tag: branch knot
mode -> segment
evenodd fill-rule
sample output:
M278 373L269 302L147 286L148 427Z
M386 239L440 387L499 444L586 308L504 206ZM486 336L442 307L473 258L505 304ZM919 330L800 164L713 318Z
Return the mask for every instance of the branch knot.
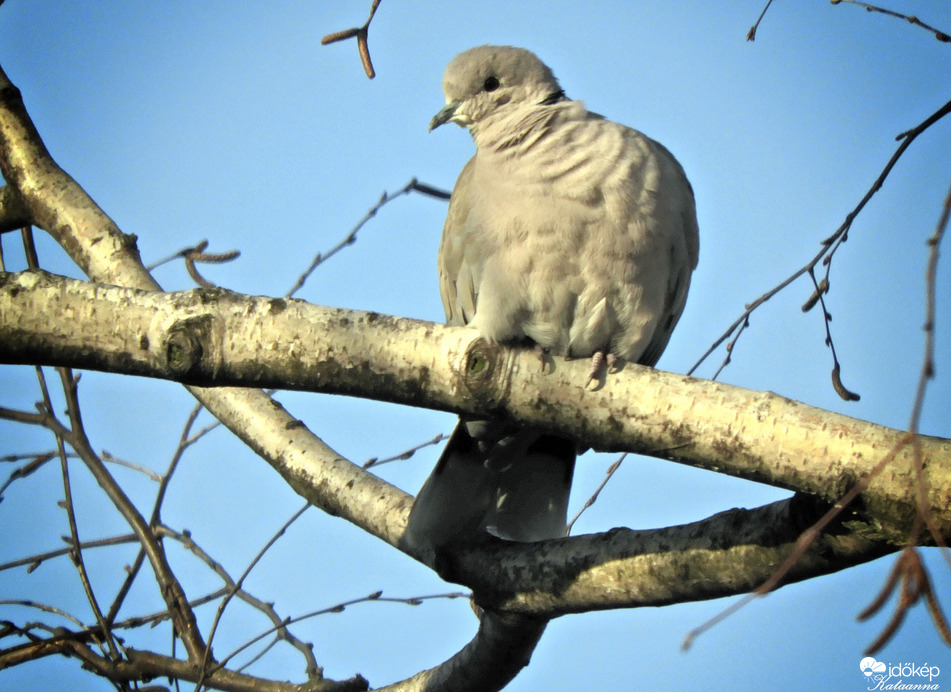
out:
M482 407L493 408L498 406L506 399L510 386L512 369L515 360L507 355L507 349L503 349L481 338L477 338L470 343L466 350L460 374L462 387L469 392Z
M168 334L165 344L165 357L168 368L177 375L183 375L195 372L199 370L206 352L204 345L210 339L213 332L213 318L208 314L195 317L188 318L177 323L168 330Z

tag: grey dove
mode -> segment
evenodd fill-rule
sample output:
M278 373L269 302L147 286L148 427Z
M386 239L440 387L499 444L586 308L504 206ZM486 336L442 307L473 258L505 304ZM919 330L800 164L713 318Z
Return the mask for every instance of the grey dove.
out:
M661 355L684 308L692 271L698 261L698 231L693 192L682 168L666 148L637 131L587 111L582 102L568 99L550 69L528 50L505 46L482 46L460 53L447 67L442 83L447 105L432 119L430 130L450 121L469 129L477 151L462 171L453 190L438 256L440 290L448 324L474 327L486 341L535 346L560 356L618 359L653 366ZM436 466L415 500L404 540L433 551L452 541L473 540L484 531L513 541L534 541L565 536L567 507L577 448L573 441L544 430L516 428L495 420L460 420Z

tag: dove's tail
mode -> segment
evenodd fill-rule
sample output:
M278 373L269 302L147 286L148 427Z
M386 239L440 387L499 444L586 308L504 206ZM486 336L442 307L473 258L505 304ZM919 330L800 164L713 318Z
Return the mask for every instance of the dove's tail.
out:
M493 423L461 423L454 431L434 470L419 492L410 515L404 542L435 549L451 541L476 539L482 530L508 540L528 542L565 536L567 507L576 453L576 444L567 439L531 430L508 431L504 436L493 435Z

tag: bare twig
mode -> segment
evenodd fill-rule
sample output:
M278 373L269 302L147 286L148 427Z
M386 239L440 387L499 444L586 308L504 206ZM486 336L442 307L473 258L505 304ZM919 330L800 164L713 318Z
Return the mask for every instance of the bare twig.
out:
M565 535L569 535L573 526L584 512L595 503L598 498L600 493L618 469L627 455L626 451L614 462L607 469L605 477L575 516L571 519L566 528Z
M951 647L951 631L935 595L915 545L920 526L924 523L951 568L951 554L941 532L934 524L927 501L928 487L918 432L925 393L928 384L934 376L934 334L936 307L936 277L940 243L946 230L951 209L951 190L948 191L934 234L928 240L929 254L926 272L926 317L923 329L925 333L925 345L919 379L909 424L913 454L918 505L916 527L912 530L909 544L899 556L880 594L866 610L859 614L858 619L864 620L880 610L894 589L899 577L903 584L893 617L866 651L867 656L873 654L888 642L898 630L908 609L924 597L936 628L946 643Z
M313 655L312 645L301 641L285 628L290 620L279 616L274 609L273 604L260 600L242 588L234 591L235 583L225 569L196 543L188 532L175 531L164 525L155 526L156 535L179 542L218 575L224 583L224 587L210 594L189 601L189 606L193 608L222 598L233 592L241 600L264 613L278 630L278 636L302 653L306 661L306 671L309 677L320 671ZM0 571L26 566L29 573L48 560L69 555L76 548L71 540L69 547L59 549L0 564ZM153 626L170 618L169 610L148 615L132 617L122 621L108 620L107 625L112 629L131 629L147 625ZM103 539L86 541L79 546L82 551L138 542L135 534L126 534ZM49 607L42 606L31 601L0 601L0 603L12 603L40 607L48 612L56 612L68 618L94 636L99 637L103 631L102 625L91 627L84 626L78 619Z
M451 194L444 190L431 186L427 184L418 182L416 178L413 178L409 184L412 190L416 191L429 196L446 201L450 200Z
M724 357L711 379L716 380L724 368L731 363L734 350L738 342L740 337L746 329L750 327L749 315L745 315L747 316L739 326L733 338L726 344Z
M84 668L113 682L120 689L129 689L128 683L168 676L177 681L182 680L196 682L205 675L197 663L148 651L128 650L127 660L114 663L98 657L83 643L89 637L83 633L74 633L60 627L53 636L45 639L27 634L32 643L15 650L0 651L0 667L6 667L45 656L57 654L79 658ZM334 681L323 679L302 684L273 681L225 670L218 670L208 678L209 686L232 692L352 692L369 689L367 681L359 675L344 681Z
M382 207L397 198L413 191L442 199L449 199L449 194L434 187L421 183L414 177L404 186L391 195L384 191L380 199L351 230L341 241L325 253L319 253L315 256L310 265L287 292L284 296L291 297L297 293L316 268L322 263L346 247L356 242L356 235L368 221L373 218Z
M64 493L64 505L67 515L72 545L70 557L77 570L89 604L105 638L110 660L118 660L120 656L115 640L105 620L86 570L75 516L71 486L63 436L54 432L60 461ZM76 388L78 380L68 368L58 368L63 388L66 395L67 409L73 431L83 428ZM44 383L42 387L44 394L44 405L47 415L53 417L53 408ZM41 368L37 368L38 375L43 379Z
M375 78L375 71L372 64L369 52L368 43L368 32L369 26L373 19L381 0L373 0L369 17L365 23L361 27L344 30L332 33L323 37L321 41L321 45L326 45L331 43L356 37L358 45L358 49L365 72L370 79Z
M297 638L286 627L288 620L280 617L274 609L273 604L265 602L255 597L239 586L236 586L235 582L220 563L214 559L197 544L189 533L180 533L172 530L165 525L157 527L157 531L164 536L168 536L178 541L201 560L225 582L225 588L218 592L216 598L220 598L232 593L249 605L261 611L273 624L277 628L278 638L282 639L301 652L305 659L306 665L306 672L309 678L321 672L313 655L313 646Z
M188 436L198 415L203 408L201 404L197 404L187 418L179 443L173 456L168 471L161 478L149 524L154 529L160 524L160 511L170 479L185 449L198 439L198 435L193 439ZM107 619L110 623L114 621L140 571L146 555L144 546L140 550L128 571L127 576L112 603Z
M57 607L30 600L4 599L0 601L0 605L8 605L21 606L40 610L47 613L58 615L80 627L85 629L85 625L77 618L69 613ZM47 625L37 624L33 626L47 628ZM23 634L23 629L17 628L19 634Z
M381 590L365 596L357 598L286 620L280 625L282 627L326 614L333 614L342 612L351 605L370 602L388 602L416 606L427 600L444 599L469 598L471 594L460 592L456 592L404 598L384 597ZM223 667L238 654L279 629L278 627L274 627L261 633L224 657L217 667Z
M186 269L190 276L200 285L207 288L216 287L213 283L201 276L195 265L200 262L207 263L223 263L231 261L240 256L240 251L236 250L220 253L208 253L204 251L209 244L207 240L203 240L193 247L184 248L173 254L149 265L145 268L151 271L160 266L176 259L183 258Z
M802 276L813 270L821 261L827 266L826 281L828 282L828 268L835 253L845 240L854 220L881 187L894 166L914 140L930 127L951 112L951 102L948 102L918 125L896 137L901 143L891 157L868 191L835 232L821 243L822 247L814 257L802 267L777 285L746 306L744 311L707 350L690 369L687 374L693 374L700 365L722 344L736 333L736 337L730 343L726 358L712 379L714 379L729 361L729 349L735 346L736 340L748 324L749 317L755 310Z
M811 268L808 273L815 287L813 295L821 305L826 338L825 343L831 352L833 360L832 380L835 391L844 401L860 401L860 396L846 388L842 383L840 373L841 367L836 352L831 332L831 315L826 306L824 296L828 289L828 279L824 279L821 285L816 281L814 272ZM806 308L814 301L812 296L803 307Z
M892 617L878 637L865 650L865 655L872 655L882 648L898 630L908 610L923 597L926 603L936 628L945 643L951 646L951 631L938 602L926 570L919 553L914 547L908 546L902 551L888 577L882 590L869 606L857 616L860 621L866 620L881 609L894 591L900 578L901 584L899 599Z
M0 564L0 571L27 566L27 572L31 572L38 568L45 561L66 555L76 548L74 543L70 542L70 547L53 550ZM136 538L133 533L109 538L85 541L80 544L80 549L85 550L101 547L118 545L135 542Z
M29 476L47 463L56 456L56 452L47 452L28 456L31 460L26 464L14 470L7 479L0 487L0 502L3 498L3 494L10 485L17 480ZM20 455L11 455L1 460L0 461L12 461Z
M909 429L917 433L928 381L934 378L934 367L936 304L936 289L937 267L940 246L947 228L951 214L951 189L948 190L934 234L927 240L929 252L926 274L926 312L923 330L925 334L925 345L922 366L911 415Z
M767 2L761 13L754 24L750 29L746 37L746 40L751 42L755 40L756 32L759 26L770 6L773 0L767 0Z
M34 460L42 458L46 459L55 457L57 453L56 451L45 451L43 452L13 453L4 455L0 455L0 463L14 463L27 460ZM76 456L75 454L67 453L68 458L72 458Z
M163 479L161 476L145 466L115 457L107 451L103 450L101 453L102 461L109 463L136 471L146 476L152 481L159 482Z
M209 426L192 436L191 431L200 413L205 408L198 403L192 410L186 420L178 444L170 462L168 470L162 477L151 516L150 523L154 527L160 523L161 509L169 483L185 451L202 437L220 424L217 420L213 425Z
M945 234L951 214L951 188L947 194L934 232L927 242L929 250L925 277L926 281L925 320L923 327L925 337L922 364L909 423L909 431L916 434L914 442L914 453L916 478L919 502L919 516L928 528L934 540L942 549L942 553L951 568L951 554L940 530L934 525L927 502L927 483L923 466L920 441L917 435L927 386L934 377L935 331L937 292L937 268L940 246Z
M415 446L399 454L389 457L381 459L375 457L365 462L361 467L366 469L395 461L400 461L409 459L418 451L423 448L437 444L447 437L445 434L441 433L436 435L433 439Z
M138 539L143 545L152 566L160 592L168 606L178 634L182 639L192 660L201 660L205 648L193 613L181 586L168 563L163 549L143 517L129 498L108 472L100 458L95 454L82 428L67 429L54 417L46 416L46 424L53 432L61 435L72 446L123 517L131 526Z
M831 0L831 4L839 4L844 2L862 7L868 12L875 12L901 19L926 30L934 34L936 39L942 42L951 42L951 36L923 22L913 15L907 15L891 10L880 7L858 0Z
M29 269L37 269L39 265L38 257L34 240L32 226L26 226L21 229L21 236L23 244L26 261Z
M208 638L208 644L205 650L201 670L205 670L210 660L212 643L224 611L234 596L242 587L243 583L253 569L264 555L298 518L311 506L309 502L303 505L271 538L253 559L220 604L216 613ZM203 677L196 686L196 692L202 688Z

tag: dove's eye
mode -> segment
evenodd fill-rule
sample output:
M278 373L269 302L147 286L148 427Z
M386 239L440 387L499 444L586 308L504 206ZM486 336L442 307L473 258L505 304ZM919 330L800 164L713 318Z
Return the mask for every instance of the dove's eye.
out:
M485 79L483 86L484 91L489 92L495 91L500 85L500 81L495 76L491 76Z

